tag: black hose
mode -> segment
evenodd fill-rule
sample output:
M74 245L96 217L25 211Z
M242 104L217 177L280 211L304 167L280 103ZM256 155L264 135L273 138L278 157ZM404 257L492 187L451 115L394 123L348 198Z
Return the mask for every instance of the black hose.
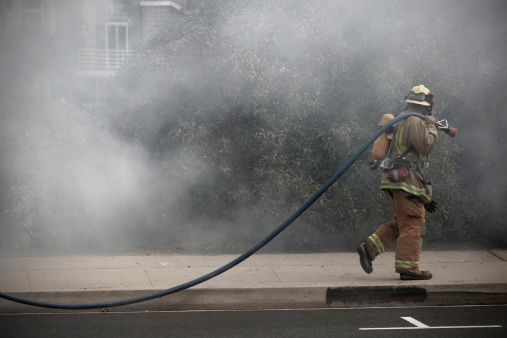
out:
M122 300L95 303L73 304L53 303L43 302L21 298L0 292L0 297L11 301L34 306L57 309L92 309L114 307L142 302L169 295L195 286L211 279L219 275L237 265L245 260L263 247L283 231L331 187L342 175L378 137L390 127L398 122L411 116L416 116L424 120L425 116L415 113L408 113L399 115L377 130L377 132L366 141L363 145L317 192L294 213L266 237L250 249L227 264L209 273L191 281L184 283L174 287L149 294Z

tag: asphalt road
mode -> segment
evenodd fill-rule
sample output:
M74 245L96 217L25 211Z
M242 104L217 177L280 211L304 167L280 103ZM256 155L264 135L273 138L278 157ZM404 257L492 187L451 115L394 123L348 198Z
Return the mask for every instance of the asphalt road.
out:
M436 307L402 308L361 308L339 309L301 310L215 311L115 313L111 312L100 313L26 314L0 315L0 336L4 338L13 337L168 337L353 337L507 337L507 305L497 306Z

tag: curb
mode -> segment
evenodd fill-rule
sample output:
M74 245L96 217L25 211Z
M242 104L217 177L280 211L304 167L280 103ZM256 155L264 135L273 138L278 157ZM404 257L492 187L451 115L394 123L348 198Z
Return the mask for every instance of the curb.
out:
M256 288L210 288L188 289L174 294L143 302L115 307L83 310L72 310L43 308L0 299L0 314L27 313L98 312L178 311L219 310L297 309L326 308L337 308L419 306L495 305L507 304L507 284L488 284L444 285L426 285L334 287ZM82 304L120 300L150 294L157 291L152 290L104 291L73 291L12 293L13 296L50 303L71 304Z

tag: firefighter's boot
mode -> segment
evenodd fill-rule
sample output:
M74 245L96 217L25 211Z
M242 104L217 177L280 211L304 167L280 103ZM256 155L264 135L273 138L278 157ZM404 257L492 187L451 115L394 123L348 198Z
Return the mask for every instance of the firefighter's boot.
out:
M415 274L411 273L400 273L400 279L403 280L427 280L431 279L433 275L432 274L429 270L425 270L427 271L419 271L419 272Z
M358 246L357 251L360 257L360 263L362 268L365 272L369 274L373 271L372 262L375 258L371 253L371 251L368 246L369 245L367 241L365 241Z

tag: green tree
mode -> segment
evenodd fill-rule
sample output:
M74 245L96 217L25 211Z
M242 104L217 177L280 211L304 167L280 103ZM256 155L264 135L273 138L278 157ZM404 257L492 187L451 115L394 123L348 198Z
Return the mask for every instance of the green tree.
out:
M455 65L458 55L466 64L476 62L473 55L464 60L461 55L474 48L461 30L459 19L450 22L446 13L437 10L438 4L434 1L416 11L403 2L318 3L283 1L267 4L261 1L225 1L200 7L170 24L165 31L149 42L129 65L118 74L107 105L107 111L115 111L113 127L130 140L146 147L164 161L167 172L162 180L183 180L188 189L173 209L186 211L187 222L217 229L228 227L239 219L250 233L271 228L294 211L338 169L372 133L383 112L397 113L403 109L402 99L413 84L425 83L437 92L438 104L453 119L452 101L468 94L464 76ZM364 155L342 179L297 222L298 234L294 240L303 243L314 232L337 232L346 239L359 239L377 226L379 217L388 218L384 198L378 188L378 174L368 169L368 155ZM467 236L467 230L461 230L473 215L461 204L470 197L460 191L462 183L456 175L456 169L461 160L459 147L442 133L439 149L433 157L431 175L436 177L436 198L440 203L442 212L432 217L435 237L447 234ZM421 29L420 21L432 22L426 29ZM405 20L417 14L418 21Z
M455 14L458 2L429 1L420 7L400 1L276 1L221 0L195 3L138 51L116 75L102 105L78 110L86 119L79 127L82 144L79 154L90 161L77 171L74 180L78 181L95 169L106 172L130 152L148 152L150 171L134 170L139 176L138 184L149 188L136 190L101 190L117 209L109 213L100 205L105 216L99 219L92 206L99 204L92 198L74 201L85 217L72 225L85 229L79 239L93 238L94 231L105 237L177 238L179 232L233 237L255 241L291 214L341 167L370 136L384 113L399 113L404 107L403 98L412 86L423 83L436 92L435 118L446 118L461 131L454 140L442 133L428 172L440 210L428 216L427 240L431 242L481 241L506 245L495 238L506 236L502 224L505 182L500 155L504 153L502 89L505 81L504 44L500 34L489 54L481 50L470 35L465 17ZM369 170L369 155L365 153L335 185L292 225L286 236L298 248L350 248L390 217L385 198L379 188L379 172ZM61 202L58 189L35 194L33 186L23 192L21 184L13 184L11 197L3 200L1 207L27 219L33 214L43 232L29 230L37 237L56 233L51 213ZM110 129L121 143L109 151L100 145L103 135ZM483 175L482 167L470 168L470 159L486 163L494 176ZM488 110L493 118L476 121L474 110ZM461 135L481 136L479 151L473 145L476 138ZM115 224L105 232L100 227ZM37 205L37 209L26 210L29 205Z

